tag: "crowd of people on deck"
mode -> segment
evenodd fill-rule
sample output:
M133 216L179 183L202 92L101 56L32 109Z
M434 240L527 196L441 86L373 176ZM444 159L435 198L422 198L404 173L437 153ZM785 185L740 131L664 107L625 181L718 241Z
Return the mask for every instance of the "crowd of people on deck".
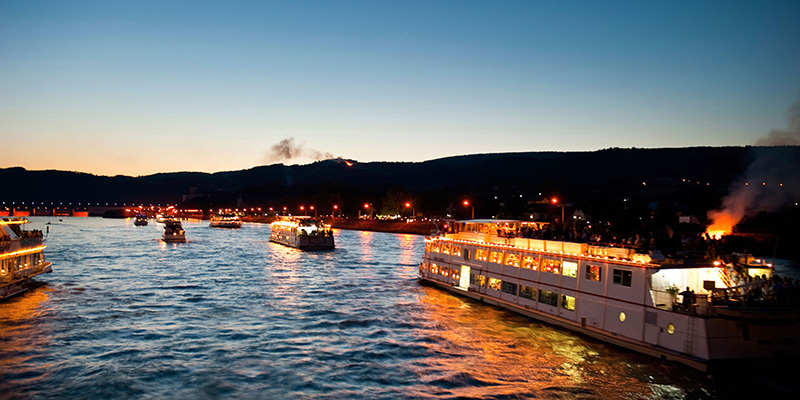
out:
M731 263L727 269L728 274L735 286L727 289L713 291L712 301L716 303L723 303L747 306L768 305L800 305L800 281L790 277L782 277L776 274L768 278L765 274L752 276L743 272L740 266Z
M539 229L532 225L524 225L518 230L504 230L498 229L498 236L505 237L516 237L547 240L556 240L581 243L587 243L634 249L638 252L643 253L654 250L659 250L668 257L707 256L714 240L704 234L698 234L680 238L668 226L663 233L655 234L651 231L646 234L634 232L624 235L619 235L612 231L610 227L602 225L585 226L581 228L575 227L567 228L557 224L548 224Z

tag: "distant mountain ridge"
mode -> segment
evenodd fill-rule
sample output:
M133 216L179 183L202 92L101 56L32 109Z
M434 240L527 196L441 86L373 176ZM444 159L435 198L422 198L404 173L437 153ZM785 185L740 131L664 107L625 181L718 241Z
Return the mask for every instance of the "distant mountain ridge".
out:
M388 190L399 190L410 193L453 191L462 194L486 195L490 192L547 190L568 193L574 198L616 190L621 192L634 189L648 181L691 179L723 188L747 167L747 154L751 147L691 147L693 148L629 149L614 148L588 152L528 152L464 155L419 162L367 162L349 166L341 160L326 160L304 165L275 164L242 170L211 173L195 172L174 172L135 177L125 176L99 176L86 173L51 170L31 171L18 167L0 169L0 178L4 182L14 182L13 189L7 186L0 194L0 201L9 202L136 203L179 203L191 187L207 196L226 194L230 197L242 197L246 203L275 201L316 196L315 191L326 190L351 198L383 196Z

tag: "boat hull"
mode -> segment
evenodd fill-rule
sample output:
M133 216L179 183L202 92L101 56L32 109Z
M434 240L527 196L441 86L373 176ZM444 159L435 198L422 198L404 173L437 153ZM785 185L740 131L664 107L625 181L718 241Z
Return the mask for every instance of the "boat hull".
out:
M296 236L272 235L269 241L286 246L296 248L303 250L327 250L334 249L335 245L333 236Z
M162 235L162 240L169 243L172 242L186 242L186 240L185 235L174 235L164 234L166 235Z
M230 228L234 229L243 227L241 222L231 222L227 221L223 222L221 221L219 222L212 222L208 225L211 227L220 228Z
M665 360L676 361L702 371L706 371L709 363L705 360L671 351L645 343L628 340L623 337L616 337L604 331L585 327L578 323L572 323L534 309L527 308L476 292L462 290L454 286L431 280L420 278L422 283L434 286L460 296L467 297L488 304L500 307L548 324L563 328L618 346Z
M52 267L50 262L46 262L41 264L16 273L12 279L0 283L0 299L5 299L27 291L29 282L34 276L52 272ZM8 278L4 277L0 277L1 278Z

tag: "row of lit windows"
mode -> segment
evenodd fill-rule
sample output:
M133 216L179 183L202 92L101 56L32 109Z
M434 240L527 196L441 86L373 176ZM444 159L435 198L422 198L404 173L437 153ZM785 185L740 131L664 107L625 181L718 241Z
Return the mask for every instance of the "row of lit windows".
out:
M435 252L445 254L449 254L455 256L461 256L461 246L457 245L452 245L448 243L428 242L426 244L426 252Z
M502 264L515 267L520 267L537 271L541 263L541 271L554 274L577 278L579 267L577 262L546 258L540 258L528 255L522 256L512 253L504 253L500 251L492 251L485 249L475 249L475 259L481 261L487 261L497 264ZM461 256L461 246L444 243L443 244L427 242L426 250ZM613 285L630 287L632 283L632 272L628 270L613 269ZM602 281L602 266L586 264L585 279L598 282ZM465 251L465 260L469 258L469 252Z
M42 254L40 253L35 253L25 256L20 256L18 257L0 260L0 274L4 275L10 271L14 271L24 269L29 265L37 265L43 263Z
M441 267L434 263L430 264L429 270L433 274L438 274L447 277L455 279L460 279L460 271L456 269L445 267Z
M532 300L537 302L537 290L531 287L501 280L497 278L490 277L487 279L484 275L470 274L470 284L481 286L485 285L490 289ZM558 292L541 289L538 292L538 302L556 307L558 307L560 297L561 301L561 307L567 310L574 311L576 301L575 297L564 294L560 296Z

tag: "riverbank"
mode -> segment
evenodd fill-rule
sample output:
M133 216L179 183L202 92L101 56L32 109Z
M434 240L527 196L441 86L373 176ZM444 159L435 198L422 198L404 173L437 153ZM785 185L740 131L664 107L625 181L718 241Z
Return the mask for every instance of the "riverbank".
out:
M429 235L437 228L431 220L408 222L403 221L351 219L341 218L323 218L324 223L330 224L332 228L341 229L396 233ZM246 216L241 218L245 222L272 223L276 218L274 217Z

